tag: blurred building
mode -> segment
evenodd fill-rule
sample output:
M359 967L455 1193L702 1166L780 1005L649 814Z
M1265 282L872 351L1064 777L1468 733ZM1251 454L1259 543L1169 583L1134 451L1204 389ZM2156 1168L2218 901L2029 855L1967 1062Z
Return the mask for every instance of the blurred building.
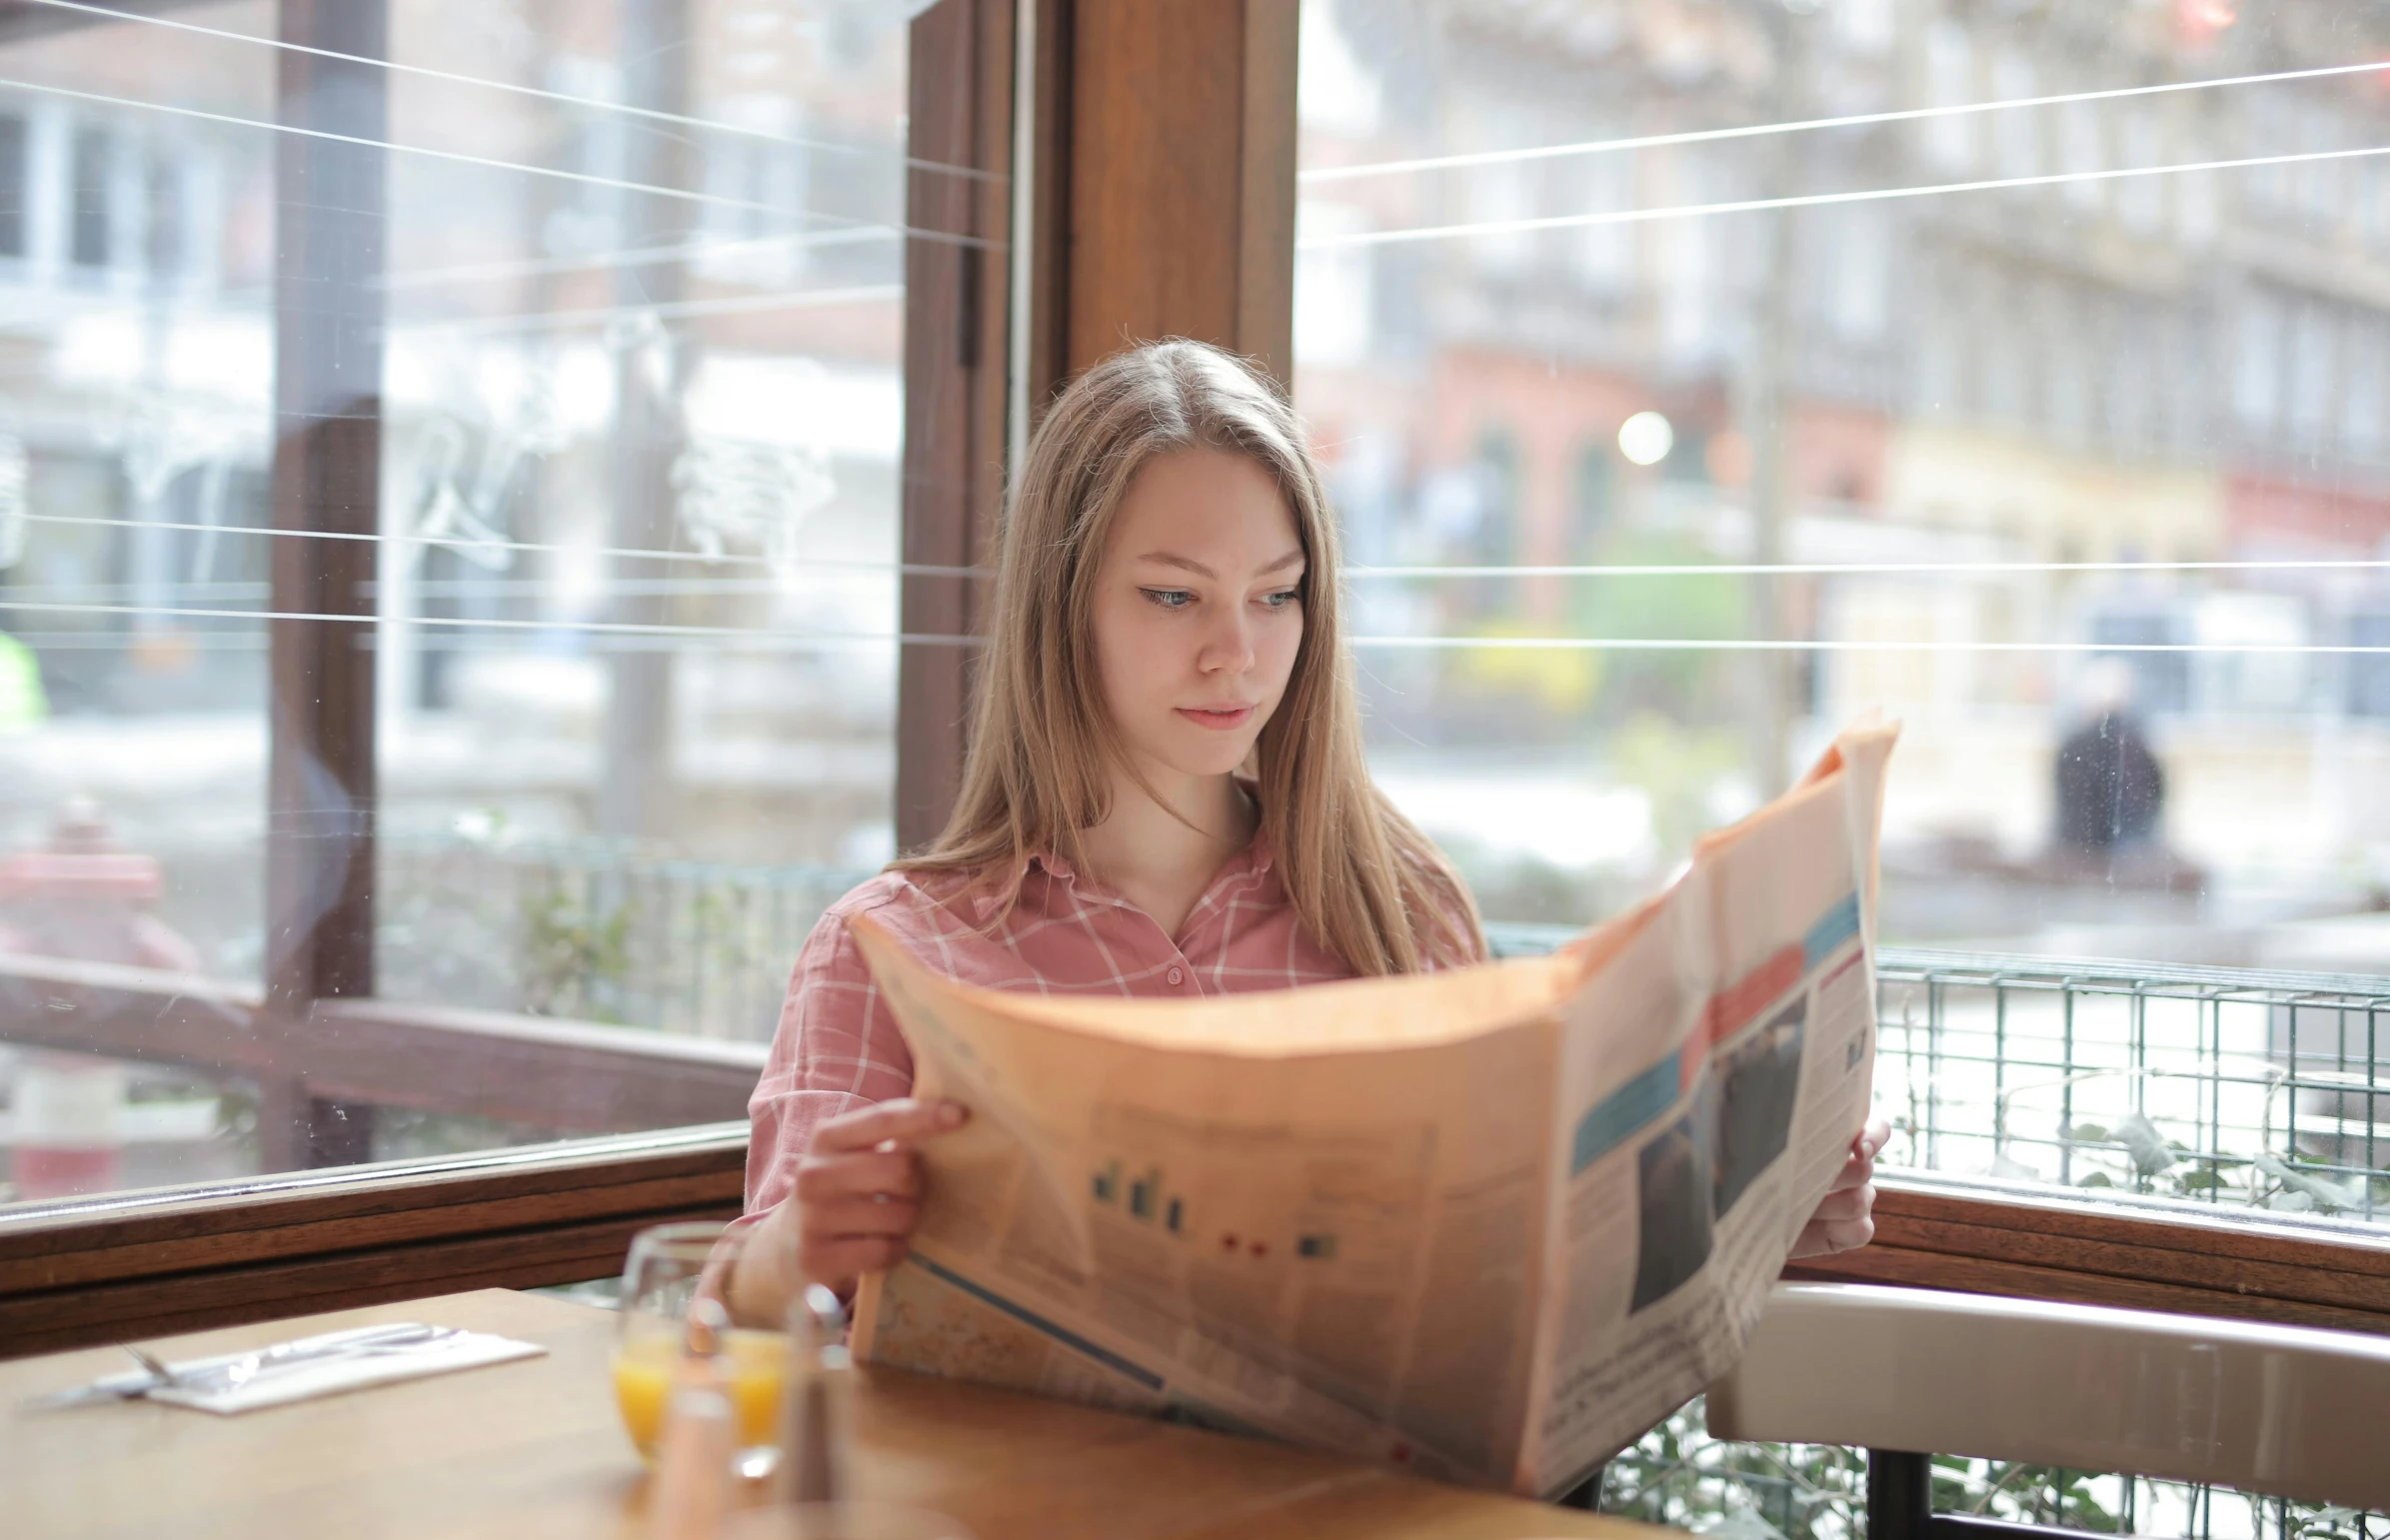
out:
M392 5L387 249L381 553L376 592L385 826L443 835L464 815L535 836L631 835L668 854L825 862L885 859L893 766L894 646L882 640L894 632L903 263L905 28L881 8L677 0L430 2ZM276 7L249 0L176 9L199 33L126 22L0 38L0 627L33 651L52 715L38 735L0 736L0 848L24 843L63 794L93 793L137 846L177 860L176 900L212 912L193 929L230 966L256 922L256 846L264 815L266 540L273 433ZM640 758L600 749L632 678L643 717L616 730L646 745L679 794L608 825L606 780ZM625 469L644 454L673 489L657 520ZM691 38L664 69L634 67L657 31ZM626 391L654 391L648 417L626 410Z
M2378 562L2390 557L2390 103L2377 72L1950 113L1939 109L2350 65L2390 43L2390 10L2301 7L1823 0L1823 5L1310 1L1305 7L1297 398L1336 455L1357 546L1386 562L1899 564L1924 571L1715 580L1733 612L1709 623L1696 603L1636 617L1607 580L1529 580L1498 596L1424 583L1362 596L1383 626L1604 636L1783 635L1827 644L1772 687L1804 726L1779 744L1793 758L1861 707L1884 704L1909 720L1891 815L1893 837L1961 836L2023 850L2049 828L2048 773L2079 672L2104 647L2202 649L2132 652L2137 698L2173 770L2172 837L2227 872L2328 908L2390 865L2390 808L2368 791L2390 773L2390 659L2304 649L2380 645L2390 634L2390 585L2365 566L2203 568L2178 564ZM1653 668L1638 654L1605 655L1573 721L1598 741L1637 709L1731 730L1756 709L1730 650L1679 663L1666 693L1624 688ZM1482 742L1487 666L1465 653L1433 665L1396 659L1381 716L1433 743L1437 678ZM1667 416L1675 445L1649 468L1619 454L1620 425L1642 410ZM1902 113L1909 118L1676 143L1702 131ZM1791 197L1818 200L1792 211L1731 206ZM2168 168L2305 156L2225 171Z

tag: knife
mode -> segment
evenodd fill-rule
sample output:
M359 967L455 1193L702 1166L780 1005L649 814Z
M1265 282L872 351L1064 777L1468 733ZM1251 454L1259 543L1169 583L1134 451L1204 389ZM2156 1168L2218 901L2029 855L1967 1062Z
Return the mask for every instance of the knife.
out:
M244 1379L261 1369L290 1362L337 1356L360 1349L402 1345L440 1335L440 1329L418 1323L400 1323L356 1328L275 1344L263 1349L188 1361L173 1366L177 1379L166 1382L143 1370L104 1376L89 1383L31 1398L21 1405L23 1412L36 1413L145 1397L150 1391L177 1386L189 1387L194 1379L210 1380L239 1365L251 1366Z

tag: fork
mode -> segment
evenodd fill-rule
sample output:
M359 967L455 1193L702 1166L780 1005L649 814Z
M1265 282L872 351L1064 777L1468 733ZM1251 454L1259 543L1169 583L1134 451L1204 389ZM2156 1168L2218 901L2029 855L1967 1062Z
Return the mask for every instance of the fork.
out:
M291 1365L333 1362L445 1345L466 1334L462 1329L413 1326L375 1337L328 1344L294 1351L295 1344L284 1344L226 1362L185 1370L160 1387L203 1393L215 1393L240 1388L262 1374Z
M119 1344L141 1367L152 1375L156 1383L143 1389L164 1387L177 1385L180 1381L176 1372L150 1352L133 1344Z
M407 1325L386 1328L375 1334L349 1340L306 1346L296 1343L282 1343L223 1362L176 1369L145 1350L131 1344L118 1344L152 1376L152 1383L129 1390L127 1394L146 1394L157 1389L174 1389L208 1393L240 1388L262 1372L289 1364L323 1362L445 1344L464 1334L463 1329Z

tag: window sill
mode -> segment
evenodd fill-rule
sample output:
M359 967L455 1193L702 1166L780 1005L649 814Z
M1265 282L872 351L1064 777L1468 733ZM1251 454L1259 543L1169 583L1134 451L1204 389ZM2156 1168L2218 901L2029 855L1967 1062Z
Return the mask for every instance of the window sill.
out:
M582 1281L619 1270L631 1235L650 1224L683 1219L734 1217L742 1208L747 1125L720 1124L419 1161L385 1163L0 1209L0 1356L15 1356L174 1330L189 1330L474 1288Z
M2320 1221L2299 1223L2215 1211L2211 1205L2179 1200L2084 1198L2012 1184L1972 1183L1915 1172L1879 1176L1875 1241L1856 1251L1793 1263L1786 1278L1897 1284L2390 1334L2390 1235L2374 1227Z

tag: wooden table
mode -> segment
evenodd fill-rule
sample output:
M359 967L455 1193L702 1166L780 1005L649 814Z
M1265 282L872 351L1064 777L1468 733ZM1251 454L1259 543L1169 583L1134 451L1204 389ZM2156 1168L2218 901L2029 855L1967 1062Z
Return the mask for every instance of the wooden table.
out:
M0 1534L16 1539L322 1536L336 1540L645 1539L644 1469L618 1426L607 1369L615 1319L610 1312L533 1295L485 1290L145 1343L171 1358L234 1350L343 1326L406 1319L492 1331L548 1346L549 1355L226 1418L137 1400L30 1417L16 1409L26 1397L124 1368L121 1352L89 1349L0 1364ZM1624 1521L1431 1484L1323 1455L877 1368L866 1372L857 1398L859 1495L931 1508L963 1520L981 1540L1106 1540L1450 1537L1454 1540L1574 1536L1638 1540L1670 1533Z

